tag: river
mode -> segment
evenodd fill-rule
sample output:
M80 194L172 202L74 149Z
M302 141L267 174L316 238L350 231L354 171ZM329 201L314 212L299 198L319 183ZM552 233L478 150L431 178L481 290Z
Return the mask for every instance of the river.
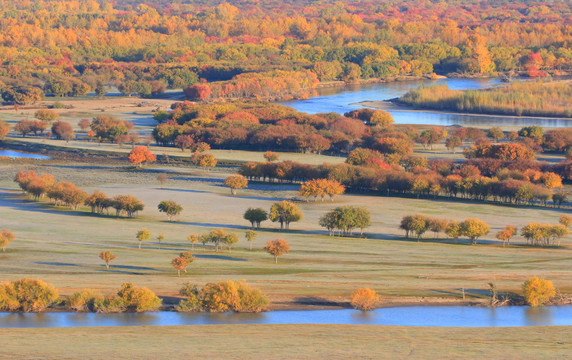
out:
M137 326L197 325L240 324L340 324L363 325L381 325L447 327L509 327L572 325L572 305L533 308L525 306L511 306L495 308L462 306L408 306L376 309L370 312L347 310L274 311L256 314L244 313L188 313L164 312L98 314L90 313L0 313L0 328L57 327Z
M325 88L317 89L318 96L312 97L306 100L298 100L280 103L292 107L300 111L313 114L318 113L336 112L342 114L363 107L355 103L366 101L383 101L401 96L411 89L415 89L422 85L427 86L446 83L452 89L460 90L489 88L505 84L497 78L477 79L469 79L447 78L448 79L407 81L373 84L375 85L350 85L345 87ZM390 110L395 122L399 124L427 124L448 126L449 125L483 125L487 126L502 125L511 125L518 126L537 125L545 127L567 127L572 126L572 121L566 119L552 118L533 118L513 116L472 115L455 113L443 113L428 111L412 111Z
M0 150L0 157L19 158L29 158L43 160L50 159L50 157L48 156L33 154L9 150Z

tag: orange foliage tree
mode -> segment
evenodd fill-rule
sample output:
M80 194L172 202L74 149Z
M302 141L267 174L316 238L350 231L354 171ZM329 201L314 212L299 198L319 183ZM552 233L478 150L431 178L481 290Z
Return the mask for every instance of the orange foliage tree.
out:
M156 161L156 155L152 154L148 148L144 146L136 146L130 153L128 157L129 162L134 165L141 167L144 163Z
M244 176L236 174L226 178L224 184L230 188L231 189L231 193L232 195L236 195L236 191L237 189L241 189L247 187L248 183L248 181Z
M268 241L266 246L264 249L265 251L274 256L275 263L277 263L277 260L279 256L289 253L290 247L285 239L276 239L276 240Z
M365 311L369 311L374 310L379 298L375 291L369 288L360 288L353 293L352 296L351 304L355 309Z

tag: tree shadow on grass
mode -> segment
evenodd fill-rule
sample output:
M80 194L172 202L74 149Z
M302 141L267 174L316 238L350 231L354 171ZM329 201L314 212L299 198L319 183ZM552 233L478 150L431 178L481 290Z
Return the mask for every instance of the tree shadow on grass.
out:
M183 192L198 193L202 193L209 194L213 192L207 191L196 190L186 189L180 189L164 188L159 189L164 191Z
M56 207L52 204L35 201L31 199L23 198L22 195L0 191L0 207L9 208L16 210L49 214L76 216L84 216L92 213L88 213L71 209L66 207Z
M71 263L50 262L35 262L35 264L43 265L60 266L81 267L80 265Z
M251 228L248 226L239 225L225 224L208 223L188 222L177 222L177 224L205 227L214 228L227 228L234 229L247 230ZM164 221L167 222L169 221Z

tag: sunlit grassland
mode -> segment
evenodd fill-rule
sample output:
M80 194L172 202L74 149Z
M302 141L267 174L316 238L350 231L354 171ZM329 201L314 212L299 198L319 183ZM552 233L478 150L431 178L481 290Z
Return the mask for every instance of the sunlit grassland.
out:
M88 192L98 189L109 195L133 194L146 204L146 209L133 219L91 215L86 208L79 212L53 206L45 201L34 202L22 195L12 180L20 165L2 163L0 179L0 227L11 228L18 238L0 257L0 274L3 279L14 279L26 276L52 282L64 295L83 287L99 288L105 293L113 293L123 282L130 281L150 288L161 295L175 295L182 284L188 281L199 284L226 279L244 280L261 288L277 303L299 304L322 298L342 303L347 302L352 291L359 287L372 287L384 296L461 297L461 288L465 288L469 299L486 297L487 282L495 282L499 290L519 293L522 282L529 276L538 275L552 280L563 292L572 291L572 280L568 270L572 264L571 240L565 237L562 248L529 248L522 246L524 239L517 236L515 245L504 248L493 238L496 232L508 224L522 226L529 222L556 223L561 212L550 208L522 208L456 201L452 202L359 195L353 194L341 196L333 202L298 202L305 216L301 222L292 224L290 232L279 232L277 223L265 222L254 244L254 251L249 251L244 235L250 224L241 218L248 206L269 209L273 202L296 197L296 185L253 184L234 198L221 182L227 174L205 172L191 168L178 168L162 188L156 179L157 173L148 169L134 171L111 164L90 165L52 161L23 167L53 174L58 178L74 182ZM421 242L405 239L397 228L402 216L416 213L457 220L475 216L490 223L492 230L478 246L468 245L466 241L456 244L441 235L435 240L433 233L426 233ZM331 237L317 224L321 215L339 205L365 206L372 213L372 224L365 239L353 237ZM192 250L186 235L207 232L214 228L221 228L238 233L240 240L230 253L226 250L215 254L209 246L195 245L196 260L179 279L169 261L183 251ZM267 240L285 238L293 248L290 254L280 257L277 265L262 249ZM155 208L161 200L173 200L183 205L183 212L173 224ZM108 271L97 255L104 249L119 255ZM139 250L135 234L142 227L150 230L153 238ZM155 236L163 232L166 238L160 248Z

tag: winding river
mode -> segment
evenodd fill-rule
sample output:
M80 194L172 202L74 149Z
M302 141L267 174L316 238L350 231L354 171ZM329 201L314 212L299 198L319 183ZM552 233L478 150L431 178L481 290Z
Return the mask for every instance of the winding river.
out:
M383 101L401 96L411 89L415 89L422 85L427 86L446 83L452 89L460 90L489 88L505 84L497 78L479 79L466 79L448 78L446 79L392 82L369 85L352 85L341 88L325 88L317 89L318 96L303 100L290 101L281 103L301 111L313 114L318 113L336 112L342 114L363 107L357 103L365 101ZM568 119L550 118L538 118L511 116L500 116L480 115L425 111L393 110L389 110L397 124L427 124L448 126L457 124L462 125L483 125L487 126L500 125L511 125L518 126L537 125L545 127L567 127L572 126L572 121Z
M55 327L135 326L199 325L236 324L334 324L450 327L509 327L572 325L572 305L535 308L524 306L513 306L494 308L459 306L416 306L383 308L370 312L351 310L276 311L257 314L241 313L193 313L159 312L103 314L85 313L0 313L0 328Z

